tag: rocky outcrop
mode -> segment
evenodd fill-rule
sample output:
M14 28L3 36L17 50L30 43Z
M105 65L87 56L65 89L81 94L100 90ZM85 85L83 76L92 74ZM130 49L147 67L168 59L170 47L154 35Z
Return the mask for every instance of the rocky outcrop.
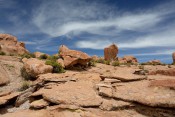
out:
M43 108L49 105L49 102L42 99L35 101L30 104L30 107L33 108L38 109Z
M151 71L150 70L149 75L154 75L159 74L169 76L175 76L175 68L170 68L172 69L162 70L157 70Z
M165 80L154 80L150 82L150 86L159 87L164 87L172 89L175 89L175 79L167 79Z
M146 105L154 107L164 107L175 108L175 104L174 99L175 94L174 90L168 89L158 88L150 87L150 82L145 80L142 81L126 83L121 83L115 87L117 88L116 91L113 92L113 96L116 98L129 101L136 102Z
M105 48L104 49L104 59L109 61L113 60L117 60L116 59L118 52L118 47L114 44L113 44Z
M0 86L3 85L4 85L10 82L9 76L7 75L5 70L1 64L0 65Z
M45 56L49 57L49 55L41 52L34 52L34 54L36 58L39 58L43 55L47 55Z
M25 44L21 42L18 42L16 37L13 36L8 34L0 34L0 51L7 53L5 54L10 54L21 55L26 53L30 53L29 52L27 49L26 51Z
M42 74L48 73L52 73L53 69L53 67L49 65L45 65L45 61L39 60L35 58L32 58L23 60L24 62L24 68L28 75L29 75L34 78L36 78L37 75Z
M80 81L78 82L66 82L65 84L61 84L57 86L58 85L52 85L51 88L47 89L42 89L37 92L34 93L33 96L42 95L43 98L48 101L55 104L70 104L83 107L96 107L100 106L101 102L102 102L101 98L97 95L96 94L95 90L93 90L93 86L92 82L86 81Z
M162 64L160 60L150 60L152 61L148 61L147 64L156 65L161 65Z
M0 105L4 105L14 98L15 98L21 93L16 92L15 93L11 93L7 95L0 97Z
M173 61L174 64L175 62L175 53L174 51L172 55Z
M82 51L71 50L67 47L65 45L61 45L59 49L59 53L61 58L63 58L64 65L66 68L73 67L75 65L87 66L88 62L91 60L90 55L89 57L86 53L80 52Z
M119 63L125 63L123 64L128 63L134 63L132 64L138 63L138 61L136 57L132 56L125 56L122 58L118 58Z

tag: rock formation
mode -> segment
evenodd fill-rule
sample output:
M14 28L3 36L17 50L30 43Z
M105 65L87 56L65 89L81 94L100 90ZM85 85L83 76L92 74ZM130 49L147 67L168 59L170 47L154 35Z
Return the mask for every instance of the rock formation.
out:
M19 55L17 54L21 55L27 53L29 53L27 49L26 51L25 44L21 42L19 42L18 43L17 38L11 35L7 34L0 34L0 51L5 52L7 54L12 54Z
M104 59L109 61L116 60L116 59L118 52L118 47L114 44L113 44L109 46L105 48L104 49Z
M36 58L40 58L41 55L46 55L48 57L50 55L40 52L34 52L34 54Z
M146 63L156 65L161 65L162 64L160 60L151 60Z
M138 61L136 57L132 56L127 55L129 56L125 56L122 58L118 58L119 63L124 63L122 64L129 63L134 63L132 64L138 63Z
M49 65L45 65L45 61L39 60L35 58L29 58L31 59L26 59L24 60L23 58L24 64L24 68L28 75L29 75L34 78L36 78L37 75L42 74L48 73L52 73L53 67Z
M172 55L173 61L174 64L175 62L175 53L174 51Z
M61 45L59 49L59 53L61 58L63 58L64 65L66 68L71 67L75 65L79 65L86 66L91 59L92 58L85 53L81 52L82 51L71 50L67 47L65 45Z

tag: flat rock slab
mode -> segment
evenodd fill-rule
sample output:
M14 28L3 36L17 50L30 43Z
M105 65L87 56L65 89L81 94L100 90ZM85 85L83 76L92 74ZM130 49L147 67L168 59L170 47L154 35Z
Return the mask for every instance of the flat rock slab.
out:
M3 117L54 117L46 110L36 110L38 111L30 110L25 110L21 111L19 111L12 113L8 113L0 116Z
M129 102L121 101L121 100L107 99L103 99L103 103L101 104L100 109L110 111L122 108L133 107L133 105Z
M148 117L143 115L142 115L137 112L133 110L128 110L112 111L104 111L97 109L93 109L89 108L85 110L78 109L80 110L73 110L75 111L71 110L67 109L68 110L53 109L37 110L27 110L19 111L12 113L8 113L0 116L3 117Z
M42 99L34 101L30 104L31 109L32 108L34 108L39 109L45 107L49 105L49 102Z
M126 83L120 83L116 84L116 89L113 93L113 97L133 102L137 102L146 105L156 107L164 107L175 108L175 91L170 89L157 87L150 87L150 81L143 80L143 81L132 82Z
M67 104L80 106L85 107L90 107L95 106L95 107L100 105L102 101L101 97L96 94L95 89L92 87L94 86L92 82L88 81L80 81L76 82L68 82L64 84L50 86L52 87L49 89L41 89L33 94L32 96L35 96L42 95L44 99L50 102L57 104Z
M137 75L132 73L136 72L134 71L138 69L134 68L130 68L130 67L125 68L127 67L122 68L124 67L118 67L116 68L110 69L109 72L103 72L100 77L101 77L102 80L105 80L106 78L111 79L116 79L124 82L125 81L131 81L142 80L148 78L144 75Z
M3 105L7 103L12 99L18 96L20 93L16 92L15 93L11 93L11 94L0 97L0 105Z
M147 77L143 75L144 76L140 75L137 75L133 74L129 73L131 74L123 73L125 74L121 73L117 73L113 72L115 73L105 73L100 76L102 80L105 80L106 78L109 79L115 79L125 82L130 81L134 81L146 79Z
M175 89L175 79L168 79L164 80L155 80L150 82L150 86L163 87L165 87Z

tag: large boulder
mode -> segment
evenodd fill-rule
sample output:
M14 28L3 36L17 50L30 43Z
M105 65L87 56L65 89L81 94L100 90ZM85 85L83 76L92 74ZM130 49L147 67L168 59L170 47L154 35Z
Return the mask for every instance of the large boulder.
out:
M151 60L146 63L156 65L161 65L162 64L160 60Z
M128 63L137 63L138 61L136 57L132 56L131 56L127 55L129 56L124 56L123 59L124 60Z
M113 44L105 48L104 49L104 59L109 61L114 60L116 59L118 52L118 47L114 44Z
M49 57L49 55L41 52L34 52L34 54L36 58L39 58L43 55L47 55L45 56Z
M91 59L91 57L85 53L81 52L82 51L71 50L67 47L65 45L61 45L59 49L59 53L61 58L63 58L64 65L66 68L71 67L77 64L79 65L86 66Z
M18 42L16 37L8 34L0 34L0 51L5 52L7 54L12 54L19 55L17 54L21 55L26 53L30 53L29 52L27 49L26 51L25 44L21 42Z
M175 62L175 53L174 51L172 55L173 61L174 64Z
M52 73L53 69L53 67L49 65L45 65L45 61L39 60L35 58L26 59L26 57L24 61L23 59L24 64L24 68L28 75L30 75L30 76L35 78L37 75L42 74L48 73Z

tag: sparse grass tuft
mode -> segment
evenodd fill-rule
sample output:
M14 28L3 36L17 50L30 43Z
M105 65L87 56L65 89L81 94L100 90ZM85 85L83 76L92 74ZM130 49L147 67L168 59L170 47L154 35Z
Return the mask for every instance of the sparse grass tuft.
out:
M25 80L33 80L34 78L26 72L26 71L24 67L22 67L21 70L21 75L24 79Z
M95 60L91 60L89 63L89 66L91 66L95 67L96 65L96 61Z
M105 61L106 66L107 65L110 65L110 61Z
M100 58L95 62L105 64L105 60L101 58Z
M112 66L120 66L120 65L119 61L114 61L113 63L112 61Z
M35 58L35 55L32 53L28 53L30 54L24 54L20 56L23 58Z
M23 91L29 88L31 84L29 81L23 81L21 86L19 90L22 91Z
M65 73L65 71L62 65L61 64L56 62L57 61L52 60L48 60L44 63L47 65L51 65L53 68L53 73Z

